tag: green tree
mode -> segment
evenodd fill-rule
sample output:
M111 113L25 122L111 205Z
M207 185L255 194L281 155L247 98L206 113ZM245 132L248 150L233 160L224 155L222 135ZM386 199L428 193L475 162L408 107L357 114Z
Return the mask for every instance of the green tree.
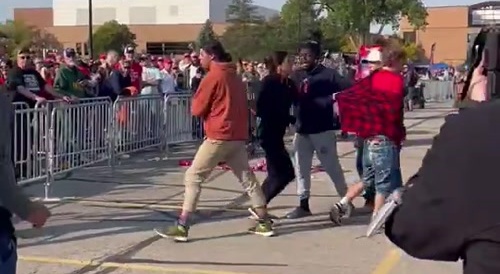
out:
M390 24L397 29L399 20L403 17L406 17L410 23L417 29L424 28L427 24L426 20L427 14L424 3L420 0L325 0L318 0L318 3L326 14L326 20L330 21L330 24L337 27L341 31L347 35L350 42L357 48L368 41L371 23L381 24L380 33L383 29L383 27Z
M207 19L205 23L199 33L196 41L196 45L197 49L198 49L208 42L219 39L218 38L213 29L213 26L210 20Z
M226 17L228 22L232 23L232 25L226 29L225 33L221 38L222 41L234 58L253 58L263 55L269 45L263 45L263 41L270 41L267 37L271 25L267 22L257 13L257 8L254 4L253 0L233 0L226 10Z
M283 6L280 14L282 21L282 26L283 30L287 35L283 38L288 38L288 44L296 44L310 37L311 33L318 32L320 29L320 20L318 20L320 12L316 4L316 0L287 0Z
M17 50L21 48L30 48L37 53L41 53L45 49L58 49L62 47L61 43L57 39L53 34L41 30L33 26L26 25L24 22L10 20L0 25L0 33L2 33L3 37L1 44L5 47L6 54L13 56L15 55Z
M262 16L258 15L257 8L254 4L253 0L232 0L231 4L227 7L226 12L226 17L228 22L235 24L246 24L261 23L263 20Z
M105 52L110 50L114 50L119 52L122 51L123 47L127 45L131 45L136 46L135 42L136 36L135 34L131 32L127 25L123 24L119 24L117 21L113 20L105 23L96 30L93 35L93 40L94 52L98 53Z
M273 20L275 21L266 22L261 24L249 25L242 25L236 24L229 27L221 38L222 42L226 48L234 58L238 58L261 59L269 54L274 50L283 50L282 41L279 37L281 37L279 25L279 21Z

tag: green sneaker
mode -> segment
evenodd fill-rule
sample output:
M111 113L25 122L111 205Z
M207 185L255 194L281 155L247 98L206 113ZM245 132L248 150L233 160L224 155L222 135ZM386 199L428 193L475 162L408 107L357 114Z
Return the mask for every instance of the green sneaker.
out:
M259 220L254 227L249 228L248 230L249 232L254 234L259 235L266 237L270 237L275 235L273 228L272 222L268 220Z
M188 232L189 228L185 226L176 223L174 225L159 229L154 229L155 233L164 238L170 238L175 240L173 241L182 242L187 242L188 240Z

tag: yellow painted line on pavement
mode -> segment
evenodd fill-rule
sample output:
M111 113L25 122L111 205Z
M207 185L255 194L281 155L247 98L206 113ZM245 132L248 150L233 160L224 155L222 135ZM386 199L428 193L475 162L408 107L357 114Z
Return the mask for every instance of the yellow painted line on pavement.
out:
M390 274L401 260L402 255L400 251L396 249L392 249L392 250L388 252L380 262L372 273L373 274Z
M188 274L250 274L248 273L224 271L190 269L180 268L176 268L164 267L140 264L128 263L104 262L95 261L87 260L79 260L50 257L28 256L19 256L19 261L33 263L60 265L72 266L79 267L87 267L91 266L101 268L114 268L130 270L135 271L143 271L149 273L166 273L177 274L181 273Z

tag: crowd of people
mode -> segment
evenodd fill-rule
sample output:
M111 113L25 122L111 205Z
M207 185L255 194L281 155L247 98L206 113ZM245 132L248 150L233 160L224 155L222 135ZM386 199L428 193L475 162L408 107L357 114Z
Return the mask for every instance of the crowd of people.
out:
M108 96L114 100L119 96L166 94L176 92L182 89L197 89L194 85L197 76L196 69L200 67L196 62L196 56L188 56L184 61L189 60L189 63L184 62L182 72L173 60L160 58L154 59L147 55L137 56L133 47L126 47L122 55L113 51L100 55L98 61L85 61L78 58L74 49L70 48L65 49L60 56L43 59L34 57L28 48L18 51L16 60L3 60L0 67L1 71L0 82L13 97L13 102L25 102L31 106L36 102L55 99L75 100L82 98ZM184 82L183 76L190 77L187 86ZM23 91L13 93L23 86ZM189 75L190 71L196 71Z

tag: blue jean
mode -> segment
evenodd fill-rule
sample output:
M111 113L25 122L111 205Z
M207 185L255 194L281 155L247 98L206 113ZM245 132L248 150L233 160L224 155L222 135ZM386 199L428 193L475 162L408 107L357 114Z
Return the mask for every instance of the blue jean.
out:
M17 264L17 249L15 240L12 235L4 234L0 234L0 274L16 274Z
M376 193L387 197L396 189L402 186L402 182L399 158L399 148L390 140L387 137L380 135L365 139L364 145L363 158L363 175L362 179L366 189L374 185Z
M356 154L356 169L359 176L359 178L363 178L363 162L364 140L358 137L357 138L355 142ZM369 201L373 201L374 199L375 193L375 189L373 185L369 185L371 186L366 187L362 196L365 200Z

